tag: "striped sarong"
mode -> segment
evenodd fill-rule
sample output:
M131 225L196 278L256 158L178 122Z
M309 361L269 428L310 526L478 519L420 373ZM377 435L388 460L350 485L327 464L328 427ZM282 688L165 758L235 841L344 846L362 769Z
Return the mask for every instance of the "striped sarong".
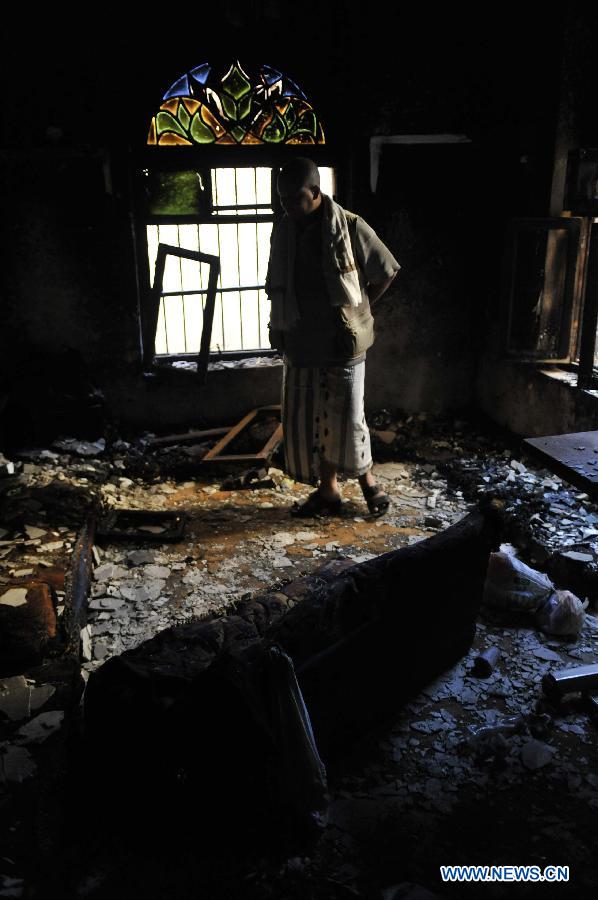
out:
M352 366L293 366L284 358L281 405L284 442L285 470L294 480L315 485L320 475L320 458L337 467L338 472L348 477L356 477L367 472L372 465L370 434L365 420L364 401L365 359Z

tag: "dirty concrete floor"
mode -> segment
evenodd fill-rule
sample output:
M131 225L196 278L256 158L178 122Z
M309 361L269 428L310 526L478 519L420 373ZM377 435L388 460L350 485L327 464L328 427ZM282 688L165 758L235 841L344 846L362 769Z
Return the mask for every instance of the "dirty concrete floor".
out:
M219 858L204 858L193 840L193 815L186 841L174 852L164 838L164 823L156 822L156 845L138 848L111 843L109 834L74 863L66 850L74 896L99 897L321 898L358 897L395 898L404 882L417 882L440 896L460 897L528 895L586 897L597 881L594 834L598 801L596 731L584 709L545 710L539 683L546 670L582 662L598 662L598 622L590 608L582 634L572 643L539 633L531 622L513 622L482 610L471 654L416 697L390 726L348 749L342 761L328 768L331 802L329 823L319 844L309 854L281 859L268 854L247 856L223 847ZM114 508L184 509L191 517L183 543L146 546L147 556L131 562L138 545L104 544L98 548L92 603L90 657L83 665L86 672L176 622L224 610L240 598L312 572L326 560L345 556L358 561L424 538L462 518L475 504L434 463L403 460L376 464L374 474L393 497L393 509L382 519L369 518L357 480L342 481L343 515L328 519L295 519L288 514L292 501L304 499L312 488L292 482L279 470L271 469L272 486L257 490L220 491L219 482L163 480L154 486L116 473L92 487ZM441 884L438 866L456 863L570 865L568 885L508 884ZM84 464L71 468L52 460L48 466L30 464L22 488L43 497L43 488L59 479L78 491L90 488ZM12 547L8 539L3 546L2 571L7 574L41 557L54 563L56 536L46 531ZM472 732L476 727L497 724L514 715L523 715L523 727L489 750ZM493 644L501 649L496 673L485 681L469 675L475 653ZM44 896L25 879L18 860L5 870L16 880L16 896ZM109 798L94 797L90 772L82 821ZM522 478L549 479L549 473L529 466ZM28 518L31 528L46 524L34 505ZM481 488L496 476L484 474L479 454ZM596 505L585 501L585 516L597 515ZM397 653L406 636L397 635Z

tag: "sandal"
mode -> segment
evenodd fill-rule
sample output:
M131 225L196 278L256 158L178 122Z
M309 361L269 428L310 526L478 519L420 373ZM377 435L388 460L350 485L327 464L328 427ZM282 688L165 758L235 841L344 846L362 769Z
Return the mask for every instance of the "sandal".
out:
M384 515L389 509L391 500L389 496L381 489L379 485L376 484L367 486L362 490L367 503L369 512L373 515L378 516Z
M296 502L290 511L291 515L296 517L307 516L312 516L314 517L339 514L341 509L342 499L339 495L338 499L330 500L323 497L316 488L301 505Z

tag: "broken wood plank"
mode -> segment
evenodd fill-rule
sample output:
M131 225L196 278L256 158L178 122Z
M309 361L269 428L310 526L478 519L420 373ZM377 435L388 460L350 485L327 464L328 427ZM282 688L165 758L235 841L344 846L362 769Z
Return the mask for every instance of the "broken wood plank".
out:
M230 430L232 426L222 427L191 431L161 436L150 439L148 443L150 447L164 446L199 442L214 437L218 437L227 434Z
M281 413L281 404L277 404L256 408L248 413L213 447L203 456L201 463L226 462L259 462L269 459L276 448L282 442L283 436L282 423L277 426L262 448L257 453L233 454L227 454L223 452L226 448L230 446L237 437L255 422L260 413L269 412L276 413L279 417Z

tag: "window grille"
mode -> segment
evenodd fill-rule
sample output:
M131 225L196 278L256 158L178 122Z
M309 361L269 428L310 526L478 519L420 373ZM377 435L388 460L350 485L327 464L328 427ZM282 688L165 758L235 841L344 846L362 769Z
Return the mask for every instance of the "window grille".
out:
M220 257L220 268L209 352L258 352L270 348L268 329L270 302L265 292L265 285L273 220L272 193L272 169L268 167L218 167L211 170L212 207L194 223L147 224L149 277L152 288L159 243ZM199 352L210 268L204 263L188 259L167 256L156 333L156 355L194 355ZM320 167L321 190L331 196L334 192L333 168Z

